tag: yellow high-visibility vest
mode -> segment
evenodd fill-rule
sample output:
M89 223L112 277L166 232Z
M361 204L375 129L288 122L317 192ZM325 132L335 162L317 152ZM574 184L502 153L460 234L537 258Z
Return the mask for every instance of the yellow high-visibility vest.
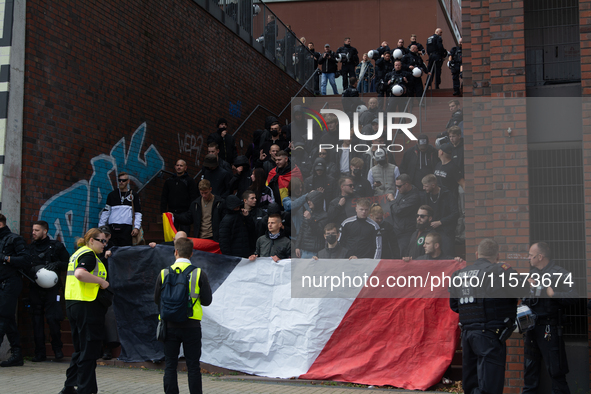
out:
M74 274L78 264L78 259L83 255L91 252L96 259L96 265L91 274L106 280L107 274L106 269L104 265L92 249L87 246L83 246L76 251L70 258L68 268L65 289L65 300L89 301L93 301L96 299L100 285L97 283L91 283L83 282L77 279Z
M200 268L196 268L196 269L192 271L189 278L190 290L191 297L193 301L193 312L189 319L202 320L203 311L201 306L199 294L200 294L199 281L201 270ZM183 271L192 264L189 263L176 261L171 267L173 269L179 268ZM161 279L163 284L165 276L168 274L168 269L163 269L161 272Z

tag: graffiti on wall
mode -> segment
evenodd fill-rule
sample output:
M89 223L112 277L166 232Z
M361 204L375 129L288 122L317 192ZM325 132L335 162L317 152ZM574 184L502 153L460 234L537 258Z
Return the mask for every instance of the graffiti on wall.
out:
M184 139L179 132L177 135L178 139L180 153L186 153L190 156L193 156L193 152L195 155L195 166L199 167L200 162L199 160L204 141L202 134L197 136L185 132Z
M131 137L128 150L126 152L126 138L122 138L114 145L109 154L100 154L90 160L93 171L89 180L82 180L50 198L41 208L39 212L39 219L49 223L49 235L54 239L62 241L70 253L74 251L76 238L83 236L88 229L98 225L100 212L104 207L108 194L114 189L109 176L114 170L116 175L125 171L139 189L152 180L164 167L164 160L154 145L150 145L142 154L142 149L146 133L146 122L137 128Z

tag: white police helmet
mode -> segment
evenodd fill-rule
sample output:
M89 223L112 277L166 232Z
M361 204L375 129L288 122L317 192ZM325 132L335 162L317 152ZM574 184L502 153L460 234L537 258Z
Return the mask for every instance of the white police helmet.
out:
M400 85L394 85L391 89L392 94L395 96L401 96L403 93L404 95L404 88Z
M368 110L368 108L364 105L359 105L358 107L357 105L356 112L357 112L361 114L362 113Z
M42 268L37 271L36 275L37 277L36 282L40 287L45 288L51 288L56 285L58 281L58 277L56 273L52 271Z
M412 70L412 72L413 76L417 78L422 76L422 72L420 68L416 67Z
M393 52L393 58L396 59L402 59L403 55L403 53L401 49L395 49Z

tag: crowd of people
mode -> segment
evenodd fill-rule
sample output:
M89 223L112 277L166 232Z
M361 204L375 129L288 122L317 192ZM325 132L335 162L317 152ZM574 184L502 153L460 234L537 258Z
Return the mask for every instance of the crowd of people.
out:
M350 85L350 77L356 77L359 82L359 90L363 93L376 92L381 96L421 97L425 86L435 82L435 88L440 89L442 71L445 61L452 75L454 95L461 96L462 60L462 39L449 51L443 47L442 28L437 28L432 36L427 38L426 47L417 41L417 34L411 34L410 43L406 46L403 38L398 39L395 47L391 48L386 40L377 49L360 54L356 48L352 46L350 37L345 38L343 44L335 52L327 42L321 52L317 51L313 42L307 42L305 37L300 38L302 45L295 48L293 56L296 78L303 84L313 73L314 77L310 87L316 95L326 95L328 83L332 88L333 94L338 94L338 89L335 79L342 77L343 94ZM400 85L400 89L392 89ZM270 21L268 27L275 21ZM427 80L422 79L426 74ZM428 60L428 65L423 59Z

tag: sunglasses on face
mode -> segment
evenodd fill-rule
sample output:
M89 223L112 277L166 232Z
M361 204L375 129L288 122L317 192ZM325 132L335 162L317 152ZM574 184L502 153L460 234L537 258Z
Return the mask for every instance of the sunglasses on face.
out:
M92 238L95 240L100 242L104 244L106 244L109 242L105 239Z
M118 182L121 183L127 182L129 179L118 179Z
M428 217L428 215L420 214L415 215L418 217L416 218L420 218L422 219Z

